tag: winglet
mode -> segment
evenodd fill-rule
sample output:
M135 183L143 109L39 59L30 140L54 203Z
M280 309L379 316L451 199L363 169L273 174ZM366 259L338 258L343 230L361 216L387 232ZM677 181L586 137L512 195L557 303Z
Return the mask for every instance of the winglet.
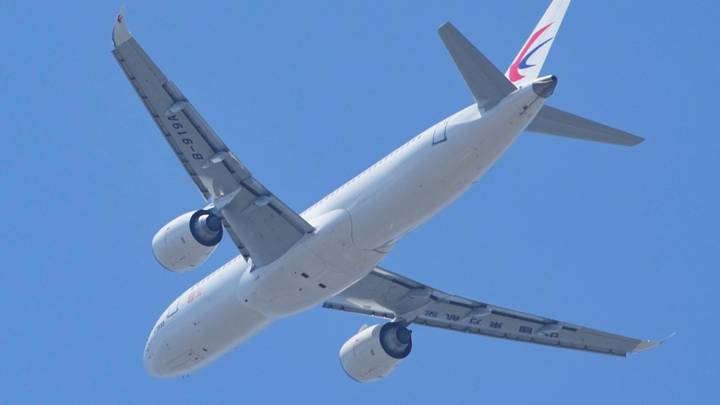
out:
M646 340L642 341L631 351L632 353L641 352L653 349L663 344L670 339L676 335L676 332L673 333L666 337L662 339L658 340Z
M117 15L115 25L114 23L112 38L114 46L118 47L128 40L132 37L128 30L127 25L125 19L125 9L123 5L120 9Z

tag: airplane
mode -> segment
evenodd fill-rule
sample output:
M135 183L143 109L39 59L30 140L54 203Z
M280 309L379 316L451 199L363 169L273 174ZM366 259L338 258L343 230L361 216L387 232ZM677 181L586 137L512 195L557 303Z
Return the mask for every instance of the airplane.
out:
M638 145L644 139L545 104L557 86L556 76L539 74L571 1L553 0L506 72L502 73L449 22L440 27L438 33L476 101L430 127L299 214L268 190L222 141L175 84L164 75L129 32L123 9L118 15L112 32L113 54L164 137L205 199L204 207L178 216L158 231L152 239L153 254L161 265L172 272L185 272L203 265L227 232L240 254L178 296L161 315L149 334L144 352L144 367L150 375L163 378L181 377L210 363L274 322L317 306L380 318L382 323L364 326L341 346L339 354L343 370L357 382L371 382L388 376L413 348L411 325L421 325L516 341L619 356L655 348L665 340L640 340L515 310L444 292L379 266L397 242L466 192L504 153L524 131L626 146Z

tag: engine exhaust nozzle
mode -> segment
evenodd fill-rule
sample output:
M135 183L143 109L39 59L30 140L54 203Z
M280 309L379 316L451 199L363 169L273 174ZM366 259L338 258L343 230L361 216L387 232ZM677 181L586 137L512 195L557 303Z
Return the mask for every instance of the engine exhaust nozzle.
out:
M544 98L548 98L552 95L557 84L557 78L553 74L548 76L542 77L533 82L532 86L534 93L540 97Z

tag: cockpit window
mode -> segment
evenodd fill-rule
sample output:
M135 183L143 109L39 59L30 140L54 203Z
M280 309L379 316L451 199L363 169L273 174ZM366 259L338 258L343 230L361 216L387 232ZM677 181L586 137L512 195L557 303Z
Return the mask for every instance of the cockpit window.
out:
M169 318L179 311L179 304L175 303L171 310L168 311L166 315L166 319Z

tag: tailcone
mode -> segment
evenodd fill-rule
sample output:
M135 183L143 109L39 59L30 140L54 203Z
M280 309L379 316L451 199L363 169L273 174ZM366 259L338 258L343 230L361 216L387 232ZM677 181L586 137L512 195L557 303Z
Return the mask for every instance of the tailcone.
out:
M549 75L538 79L532 83L532 89L536 95L543 98L547 98L551 96L554 92L558 79L553 75Z

